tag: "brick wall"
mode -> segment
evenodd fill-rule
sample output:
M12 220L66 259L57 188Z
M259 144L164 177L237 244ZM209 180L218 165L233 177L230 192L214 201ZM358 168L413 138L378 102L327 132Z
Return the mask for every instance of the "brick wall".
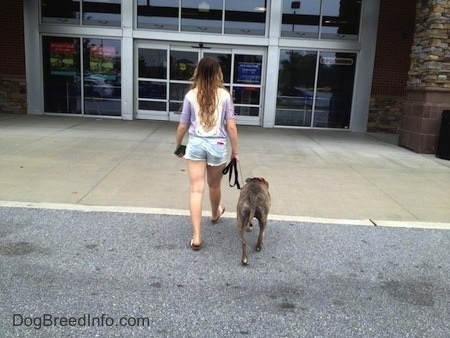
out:
M1 0L0 23L0 46L2 46L0 56L0 112L26 113L26 85L25 62L24 32L23 27L23 5L22 0Z
M368 128L369 131L384 131L396 133L401 121L401 108L406 98L406 87L408 79L408 72L410 65L410 61L411 47L413 42L415 25L416 0L381 0L380 5L380 14L378 30L377 44L372 85L371 101L369 109Z

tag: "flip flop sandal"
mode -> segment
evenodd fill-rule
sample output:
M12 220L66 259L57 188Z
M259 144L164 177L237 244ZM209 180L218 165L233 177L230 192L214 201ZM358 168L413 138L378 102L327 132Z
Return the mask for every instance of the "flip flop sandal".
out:
M191 239L190 244L191 249L195 251L196 251L200 250L201 246L201 244L196 245L194 244L193 243L193 239Z
M215 220L211 219L212 224L213 223L217 223L220 219L222 215L223 215L225 211L225 207L221 207L219 204L219 215Z

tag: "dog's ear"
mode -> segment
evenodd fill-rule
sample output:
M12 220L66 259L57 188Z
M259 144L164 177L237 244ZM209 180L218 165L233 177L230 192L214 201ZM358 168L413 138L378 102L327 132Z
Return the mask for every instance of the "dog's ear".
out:
M247 183L250 182L253 178L248 178L244 181Z
M264 178L260 177L261 178L256 178L265 185L266 185L268 189L269 187L269 183Z

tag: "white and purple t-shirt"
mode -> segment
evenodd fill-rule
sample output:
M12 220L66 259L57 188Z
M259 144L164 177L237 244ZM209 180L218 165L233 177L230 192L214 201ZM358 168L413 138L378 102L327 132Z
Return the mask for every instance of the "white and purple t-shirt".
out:
M201 137L214 137L227 138L227 133L225 127L225 120L227 119L234 118L234 109L230 93L223 88L217 88L217 104L214 113L217 116L215 125L208 131L203 128L199 122L200 119L199 114L200 108L197 99L197 87L189 91L185 96L180 118L180 123L186 124L190 124L189 133Z

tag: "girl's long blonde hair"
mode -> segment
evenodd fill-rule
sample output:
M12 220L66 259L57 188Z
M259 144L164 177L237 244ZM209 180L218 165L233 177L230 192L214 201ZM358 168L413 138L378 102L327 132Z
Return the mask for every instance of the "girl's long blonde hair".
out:
M217 89L219 88L223 88L223 74L218 60L212 57L204 57L199 62L192 79L191 89L197 88L197 100L200 107L199 115L200 117L200 123L205 130L211 130L215 124L217 118L215 111L218 98Z

